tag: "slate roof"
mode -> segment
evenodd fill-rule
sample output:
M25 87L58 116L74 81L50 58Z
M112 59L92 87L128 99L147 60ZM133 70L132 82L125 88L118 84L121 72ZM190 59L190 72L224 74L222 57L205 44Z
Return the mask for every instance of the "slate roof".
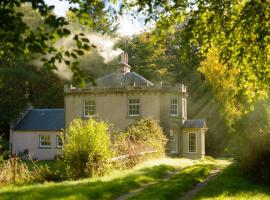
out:
M97 86L104 87L114 87L134 85L134 81L136 86L145 85L153 86L153 83L136 73L134 72L129 72L125 74L119 73L120 72L115 72L104 76L96 80Z
M185 120L185 121L182 127L185 128L206 128L206 125L205 120L201 119L194 119L192 120Z
M25 130L42 131L56 131L60 130L64 128L64 109L31 109L24 117L15 127L14 130L20 130L27 131Z

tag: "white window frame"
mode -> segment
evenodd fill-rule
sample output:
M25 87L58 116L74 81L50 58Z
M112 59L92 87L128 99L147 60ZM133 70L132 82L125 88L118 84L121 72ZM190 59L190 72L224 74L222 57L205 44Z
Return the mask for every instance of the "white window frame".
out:
M178 116L178 108L179 110L178 99L177 98L173 98L172 100L171 98L170 107L170 116ZM175 112L176 111L176 113L172 113ZM177 102L174 102L175 101Z
M182 118L186 120L187 118L187 102L185 98L183 98L182 101Z
M189 132L188 135L188 152L191 153L197 153L197 136L196 132ZM192 135L195 135L195 143L194 148L195 146L195 151L191 151L191 146L190 141L191 137L190 139L192 133Z
M62 148L63 147L63 137L59 136L61 135L56 135L56 147L58 148ZM59 139L61 139L62 141L62 145L59 145Z
M92 117L96 115L96 103L94 99L85 99L84 102L84 117ZM92 112L94 114L88 114L88 112ZM90 110L87 110L88 109Z
M128 101L128 116L134 117L139 116L140 116L141 111L141 107L140 100L139 98L129 98ZM135 107L138 107L138 109L133 108ZM137 111L138 111L138 114L134 112ZM136 101L138 102L133 102Z
M39 147L42 148L51 148L52 143L51 140L51 136L49 135L39 135ZM41 143L45 141L44 140L42 137L48 137L49 139L50 144L48 145L44 145Z
M173 129L171 129L170 132L170 153L178 153L178 138L177 131Z

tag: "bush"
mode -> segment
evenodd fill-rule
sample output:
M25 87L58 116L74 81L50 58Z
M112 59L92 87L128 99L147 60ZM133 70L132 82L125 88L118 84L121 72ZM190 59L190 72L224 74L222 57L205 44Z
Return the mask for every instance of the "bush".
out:
M139 153L151 151L157 151L159 155L164 155L165 151L165 147L167 140L163 132L161 127L158 125L156 121L150 118L144 118L129 126L126 132L115 135L114 147L115 151L118 156L125 155L130 155L126 163L127 167L131 167L138 163L141 159ZM145 154L145 156L150 156L152 155Z
M42 182L40 183L47 181L60 182L66 180L67 180L66 166L64 162L60 160L56 160L58 161L53 161L51 162L55 162L53 166L54 167L47 165L49 164L41 165L36 165L35 163L33 170L32 170L35 175L35 177L34 181L37 182Z
M234 156L239 163L244 173L249 177L254 180L258 182L266 183L270 183L270 127L270 109L269 104L265 102L257 104L255 108L255 111L245 116L242 120L238 125L237 129L238 131L236 135L233 139L232 148Z
M4 161L0 166L0 184L10 184L21 183L32 182L34 178L33 174L31 172L28 168L25 163L24 163L18 158L11 158L9 159Z
M73 179L96 176L97 175L102 175L108 171L109 167L109 160L112 154L110 149L111 145L110 136L108 130L110 125L105 122L98 122L93 119L91 119L84 121L77 119L72 122L70 126L66 132L66 136L64 144L63 153L64 160L67 166L67 172L69 177Z

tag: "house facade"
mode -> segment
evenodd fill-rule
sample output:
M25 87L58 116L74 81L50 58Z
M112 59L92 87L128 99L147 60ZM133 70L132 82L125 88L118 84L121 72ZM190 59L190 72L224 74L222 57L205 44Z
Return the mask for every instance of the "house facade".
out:
M205 154L205 133L207 129L204 120L187 120L187 93L185 85L179 84L172 86L162 84L155 84L136 73L131 71L131 67L128 64L128 59L127 54L122 54L118 70L96 80L96 85L88 84L86 88L79 88L67 85L64 89L65 94L64 105L64 128L67 128L71 121L77 118L83 119L94 118L112 123L115 129L123 130L129 125L133 123L137 120L144 117L150 117L158 122L167 136L169 140L166 150L169 155L182 156L192 158L203 158ZM27 116L27 114L14 129L11 141L13 152L17 154L22 148L30 147L35 142L31 143L25 141L19 138L20 127ZM49 155L57 155L55 149L60 150L57 147L58 137L60 130L51 130L50 136L51 144L49 148L45 149L41 148L46 155L46 149ZM39 149L43 140L40 132L33 133L34 130L28 130L29 133L39 135ZM29 154L35 154L38 159L44 159L45 156L40 157L40 153L31 153L35 151L40 152L35 148L32 152L29 148ZM22 133L26 137L35 140L33 136ZM24 145L17 141L23 141ZM62 127L59 124L58 129Z

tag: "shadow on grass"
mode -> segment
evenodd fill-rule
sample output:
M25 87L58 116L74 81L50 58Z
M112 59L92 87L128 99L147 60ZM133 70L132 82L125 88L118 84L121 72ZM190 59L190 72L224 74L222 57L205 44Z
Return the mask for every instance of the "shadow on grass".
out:
M144 168L130 173L125 176L106 181L100 180L87 179L75 182L70 181L70 182L57 183L41 184L30 185L21 187L15 186L8 188L0 190L0 199L28 199L114 199L119 196L123 194L139 187L144 184L154 182L163 177L170 171L174 169L173 167L165 165L162 165L149 168Z
M209 198L222 200L223 199L237 199L241 198L242 199L270 199L270 186L263 185L259 185L248 180L243 174L240 169L235 163L229 166L220 174L213 180L204 188L196 195L194 199L200 199Z

